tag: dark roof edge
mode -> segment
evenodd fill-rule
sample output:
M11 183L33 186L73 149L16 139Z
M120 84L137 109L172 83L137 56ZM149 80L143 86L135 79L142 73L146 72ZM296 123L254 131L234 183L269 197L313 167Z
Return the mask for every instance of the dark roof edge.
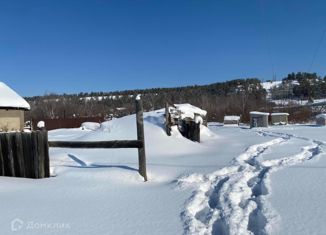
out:
M0 106L0 111L1 109L5 109L9 110L7 109L14 110L20 110L29 111L30 109L19 107L4 106Z

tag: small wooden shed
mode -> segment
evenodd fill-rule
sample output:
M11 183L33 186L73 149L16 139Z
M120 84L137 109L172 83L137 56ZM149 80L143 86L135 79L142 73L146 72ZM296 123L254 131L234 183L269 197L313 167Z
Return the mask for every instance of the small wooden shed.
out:
M195 106L185 103L187 104L176 104L172 105L166 104L165 113L165 126L167 135L170 136L171 134L171 126L177 125L179 132L185 137L193 141L200 142L200 125L207 125L206 118L207 112Z
M268 121L269 113L253 111L251 112L250 113L250 126L251 128L258 127L268 127Z
M0 82L0 132L14 131L18 131L23 130L24 126L24 112L30 109L30 106L27 101L20 96L13 90L4 83Z
M224 115L224 125L234 125L238 126L240 121L240 116L231 115L231 116L226 115L225 117Z
M326 114L320 114L316 116L316 124L322 126L326 126Z
M287 125L288 123L288 118L289 114L287 113L271 113L271 124L274 125Z

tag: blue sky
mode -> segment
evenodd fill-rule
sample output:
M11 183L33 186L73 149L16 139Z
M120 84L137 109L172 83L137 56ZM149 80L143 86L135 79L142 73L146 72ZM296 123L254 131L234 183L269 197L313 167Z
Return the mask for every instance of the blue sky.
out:
M44 0L0 0L0 79L8 84L24 96L42 95L49 92L64 93L73 93L89 91L108 91L156 87L169 87L196 84L205 84L240 78L257 77L265 80L273 78L274 73L279 80L289 72L306 71L310 70L326 76L326 38L321 42L326 26L326 1L262 0L239 1L229 0Z

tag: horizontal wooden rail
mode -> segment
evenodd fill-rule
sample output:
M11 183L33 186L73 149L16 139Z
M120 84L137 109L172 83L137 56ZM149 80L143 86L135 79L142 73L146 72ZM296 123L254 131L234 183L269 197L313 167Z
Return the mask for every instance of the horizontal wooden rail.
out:
M138 171L140 175L144 178L144 181L147 181L146 161L145 146L144 130L143 115L143 108L142 101L137 95L136 104L136 113L137 135L137 140L123 140L101 141L88 142L84 141L49 141L48 144L49 147L68 148L138 148L138 161L139 167Z
M49 141L49 147L71 148L143 148L143 142L140 140L116 140L112 141L96 141L92 142L78 141Z

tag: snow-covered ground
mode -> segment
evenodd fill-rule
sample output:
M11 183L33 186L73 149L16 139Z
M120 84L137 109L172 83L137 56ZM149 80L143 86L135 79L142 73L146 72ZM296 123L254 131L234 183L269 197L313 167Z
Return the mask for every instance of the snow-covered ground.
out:
M294 125L255 129L249 129L245 127L224 127L216 124L202 129L202 143L195 143L185 139L174 129L171 137L165 136L162 112L145 113L145 127L147 162L149 181L145 183L137 172L137 150L69 149L52 148L50 152L52 177L48 179L36 180L0 177L0 234L96 234L326 234L326 208L324 183L326 179L326 157L324 153L326 149L326 128L304 125ZM132 139L136 138L135 115L113 120L95 128L62 129L51 131L48 136L52 140L93 140Z

